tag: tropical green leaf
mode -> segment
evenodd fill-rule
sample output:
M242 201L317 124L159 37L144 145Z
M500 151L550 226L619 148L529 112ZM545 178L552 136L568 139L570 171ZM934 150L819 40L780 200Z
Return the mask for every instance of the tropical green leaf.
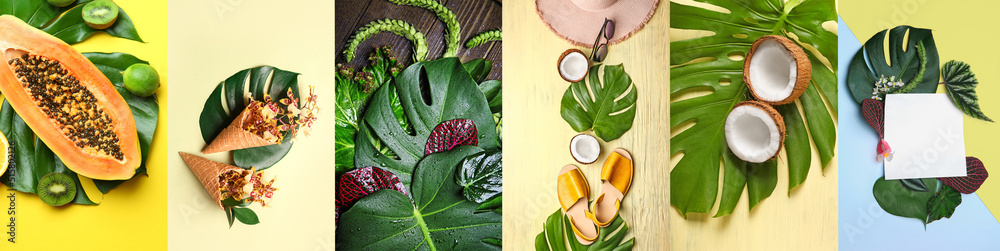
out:
M920 179L900 179L901 184L906 188L913 191L920 192L925 192L929 191L928 187L924 185L923 181Z
M103 30L97 30L90 27L84 22L82 15L83 5L93 0L81 0L76 3L75 7L69 9L48 25L44 27L34 26L40 28L45 32L53 35L69 44L75 44L83 41L95 33L103 31L112 36L122 38L128 39L140 42L144 42L139 35L132 20L127 14L124 9L119 8L118 18L112 26Z
M242 112L248 103L245 97L244 89L249 85L249 93L254 100L263 101L266 94L276 100L286 98L289 87L294 95L299 93L297 78L299 74L268 66L261 66L240 71L219 84L206 101L199 122L204 142L209 143ZM291 136L286 132L283 142L279 144L236 150L232 151L235 165L247 169L254 167L258 170L263 170L271 167L284 157L292 147Z
M944 79L945 90L955 105L966 114L974 118L992 122L994 121L987 117L980 108L978 101L978 97L975 91L978 81L967 63L953 60L944 64L942 68L942 75Z
M159 108L158 101L155 95L147 97L140 97L133 94L124 87L123 77L122 73L130 66L137 63L148 64L148 62L140 59L132 55L123 53L100 53L92 52L90 53L83 53L112 83L118 92L125 100L129 106L136 124L142 159L140 167L136 171L135 177L142 175L147 175L146 170L149 151L158 122ZM94 180L95 185L101 192L106 194L112 189L128 180Z
M928 201L936 194L930 191L924 192L913 191L903 186L902 183L892 180L886 180L883 176L875 182L873 189L873 194L878 204L888 213L898 216L917 219L926 224L926 220L928 215ZM932 178L921 179L926 187L937 187L937 180Z
M563 96L561 102L561 116L577 132L593 129L596 136L607 142L617 139L630 129L634 120L636 111L637 90L630 77L625 71L623 64L604 66L603 84L599 76L600 65L591 66L589 70L589 80L572 83Z
M671 42L671 112L670 124L673 130L694 124L671 138L671 154L684 154L671 172L671 203L685 218L688 213L709 213L718 194L719 167L727 151L723 129L726 116L736 104L748 98L746 85L742 80L743 59L730 59L734 55L745 55L757 38L767 35L781 35L790 37L802 46L815 48L819 53L808 52L813 68L810 87L799 101L805 113L800 117L785 116L785 124L800 129L802 124L807 125L820 155L821 163L824 168L833 157L837 129L825 102L830 102L830 108L836 113L837 34L822 28L823 23L837 20L835 4L832 0L791 1L787 3L779 0L750 1L697 0L726 9L727 13L671 2L671 29L712 31L713 35ZM797 177L790 178L790 184L801 184L808 169L801 166L811 158L811 151L788 150L789 168L795 168ZM724 194L723 205L717 216L728 214L735 205L739 180L736 175L730 186L734 193ZM790 143L800 147L802 139L792 139ZM771 184L752 180L756 177L748 177L747 183ZM685 96L695 92L708 94L689 98ZM793 133L804 139L804 129ZM832 68L828 68L820 59L828 59ZM728 166L726 170L739 170Z
M482 83L478 86L485 96L488 102L491 112L495 114L502 112L502 85L500 80L489 80Z
M598 237L594 243L585 246L578 242L574 234L569 218L558 208L554 213L549 216L543 226L543 231L536 236L535 243L536 250L554 251L579 250L602 251L617 251L632 250L634 243L634 237L622 242L627 234L629 229L628 225L622 219L620 215L615 217L611 224L601 229Z
M415 168L424 156L425 147L431 131L441 122L459 118L473 120L480 138L479 147L488 150L498 149L499 145L496 140L486 140L497 138L493 118L486 99L464 67L455 57L417 63L408 67L393 81L381 87L375 92L366 108L355 142L355 166L371 166L380 167L393 173L405 184L409 185ZM397 121L391 105L391 97L394 90L413 129L413 134L408 133ZM381 142L397 156L394 158L380 152L374 142Z
M59 16L60 12L58 8L52 5L48 4L46 0L0 0L0 15L12 15L24 21L31 26L38 28L42 28L48 22L58 16Z
M854 56L849 66L848 73L848 87L855 101L860 104L864 99L871 98L876 95L883 99L886 92L873 93L876 82L883 78L898 80L905 84L901 87L894 88L888 93L934 93L937 87L939 72L939 62L938 55L931 30L910 27L905 25L896 27L890 30L883 30L875 34ZM886 60L884 43L888 31L888 63Z
M491 211L496 212L502 214L502 204L503 198L502 194L501 194L485 202L477 207L476 212L478 213Z
M391 45L375 49L369 58L372 63L356 73L354 69L339 64L336 76L336 90L335 117L336 121L335 136L335 165L337 176L354 168L354 153L355 141L359 122L363 115L364 109L370 98L372 92L384 84L393 80L400 70L401 65L391 54ZM403 114L397 95L392 95L391 100L393 112L403 127L412 130L409 126L408 121ZM381 146L380 151L386 154L391 152Z
M395 190L383 189L362 198L350 209L340 216L338 228L336 232L338 249L351 250L479 250L498 250L501 248L482 241L487 238L500 239L502 226L500 214L490 212L482 213L475 213L479 204L465 200L461 194L462 187L455 184L454 179L457 165L466 157L484 151L478 147L461 146L449 151L436 153L426 156L414 171L413 179L410 189L412 200L405 195Z
M777 162L775 159L771 159L762 163L747 163L747 187L749 203L749 210L751 210L762 201L770 196L775 188L777 183Z
M231 207L234 217L239 221L244 224L249 225L255 225L259 223L258 217L254 211L248 208Z
M793 103L774 107L779 111L785 122L786 134L784 145L787 156L798 156L795 158L788 158L789 182L788 191L789 195L794 188L801 184L806 180L811 163L811 151L808 136L804 122L797 108Z
M470 74L474 81L478 83L483 82L488 75L492 69L492 62L488 60L477 58L478 59L473 59L466 62L463 65Z
M483 203L493 197L502 193L502 152L498 150L493 151L487 151L471 155L465 158L461 163L456 174L456 183L464 188L462 193L466 200L478 203Z
M746 162L738 158L729 150L728 145L724 145L723 155L724 177L722 195L719 209L714 217L719 217L731 214L734 210L747 183Z
M957 206L962 202L961 193L949 186L943 185L940 191L928 201L927 207L928 213L927 223L929 223L944 218L950 218L953 214Z

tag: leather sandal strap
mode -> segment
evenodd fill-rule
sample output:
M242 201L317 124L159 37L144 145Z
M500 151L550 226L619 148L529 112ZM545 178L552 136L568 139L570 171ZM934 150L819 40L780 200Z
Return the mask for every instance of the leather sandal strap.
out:
M558 198L563 210L566 211L580 199L585 198L589 196L589 186L585 178L579 169L573 169L560 175L557 182Z
M617 152L612 152L604 163L601 174L601 179L608 182L625 195L629 190L633 175L633 165L632 160L626 158Z
M615 208L614 212L614 216L606 222L603 222L597 219L596 215L598 210L597 211L597 206L604 198L603 192L593 204L592 202L591 211L586 212L586 216L593 221L600 227L605 227L611 224L618 215L620 208L620 200L616 199L614 204Z
M595 236L587 236L585 235L578 229L572 216L567 216L570 222L569 222L573 231L576 236L578 236L587 241L593 241L597 239L599 235L601 229L598 227L595 228L596 232Z

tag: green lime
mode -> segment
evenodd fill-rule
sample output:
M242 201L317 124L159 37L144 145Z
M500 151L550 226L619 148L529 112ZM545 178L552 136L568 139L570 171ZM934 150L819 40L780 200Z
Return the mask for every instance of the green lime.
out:
M159 77L155 69L149 65L139 63L141 64L133 64L126 69L123 74L125 88L137 96L147 97L155 93L157 89L160 85L159 81Z
M74 2L76 0L47 0L48 3L55 6L60 7L64 7L68 6Z

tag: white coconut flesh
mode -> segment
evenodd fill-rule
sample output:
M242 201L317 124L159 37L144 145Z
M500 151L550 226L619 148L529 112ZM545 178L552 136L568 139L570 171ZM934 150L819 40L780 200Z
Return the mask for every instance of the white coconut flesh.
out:
M563 78L569 80L581 80L586 75L588 66L588 60L582 53L573 51L575 52L570 52L563 57L562 58L559 64L559 71Z
M570 145L570 151L573 158L577 161L583 164L589 164L595 162L599 157L601 150L600 144L595 137L585 134L581 134L572 138Z
M750 82L754 92L758 98L765 101L774 102L782 101L793 94L796 83L798 70L796 62L794 57L784 45L773 39L766 39L760 43L753 54L750 64L749 73Z
M727 117L725 125L725 134L728 146L733 153L742 160L754 163L761 163L773 157L779 150L781 143L781 133L775 120L764 110L756 106L750 105L741 105L733 109Z

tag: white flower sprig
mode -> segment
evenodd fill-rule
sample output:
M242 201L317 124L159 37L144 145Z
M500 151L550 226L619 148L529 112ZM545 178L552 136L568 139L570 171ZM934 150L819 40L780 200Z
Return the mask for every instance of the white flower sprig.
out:
M896 79L894 75L887 78L883 75L875 82L875 86L871 98L877 100L882 100L882 96L897 88L899 88L906 84L899 79Z

